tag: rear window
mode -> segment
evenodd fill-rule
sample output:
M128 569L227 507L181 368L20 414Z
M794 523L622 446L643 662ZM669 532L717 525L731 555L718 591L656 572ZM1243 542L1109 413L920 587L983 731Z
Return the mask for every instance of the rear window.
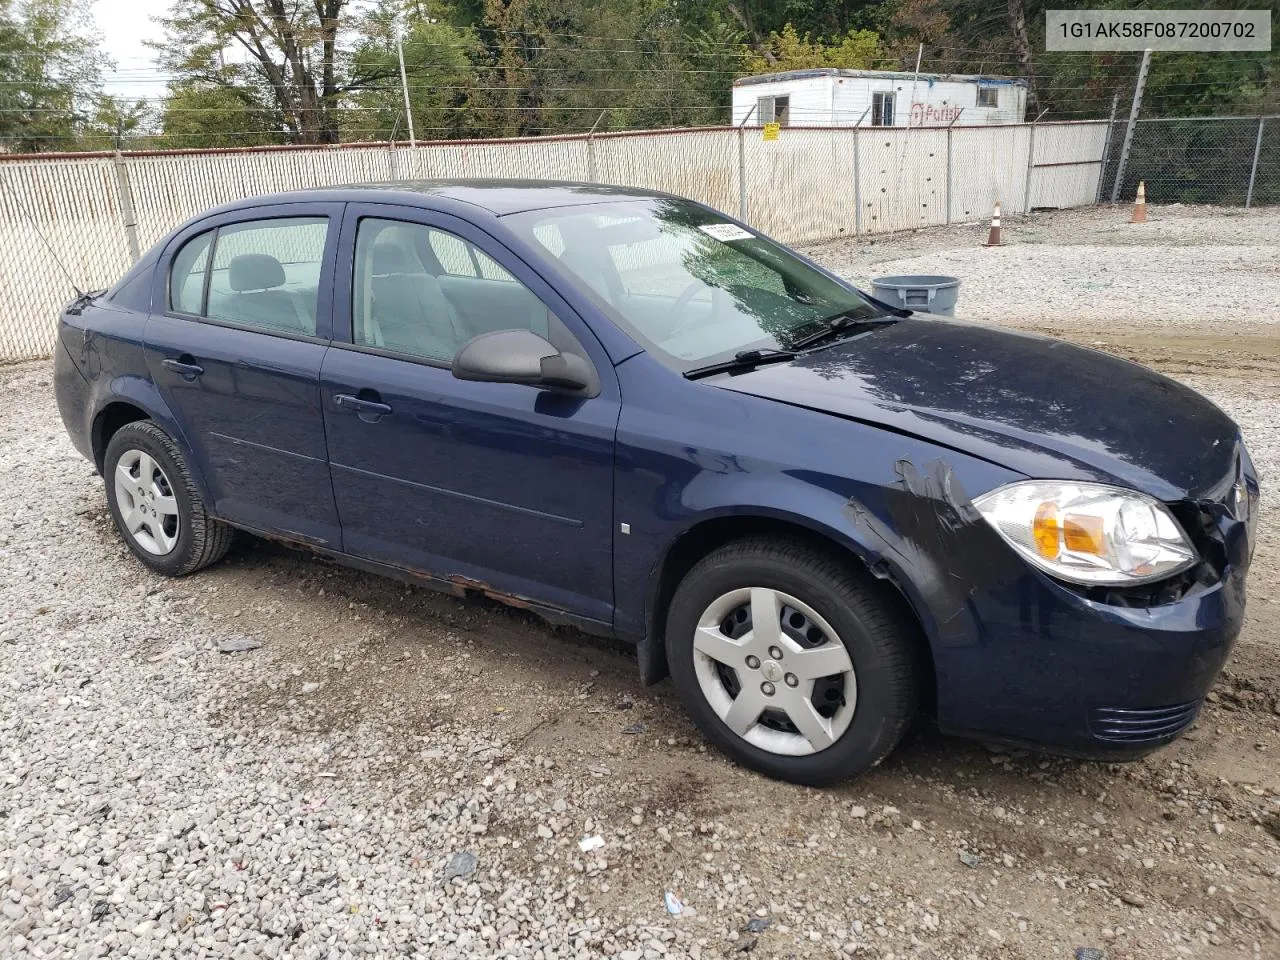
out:
M214 232L209 231L188 241L175 256L170 272L170 285L169 289L170 309L175 312L196 315L203 315L203 294L208 255Z

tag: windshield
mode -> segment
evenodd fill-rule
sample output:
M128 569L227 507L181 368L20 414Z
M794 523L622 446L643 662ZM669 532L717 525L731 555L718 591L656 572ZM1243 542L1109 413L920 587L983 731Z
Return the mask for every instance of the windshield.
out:
M512 228L530 242L548 251L598 299L615 321L664 362L680 371L727 359L744 350L790 349L834 318L869 319L885 312L776 244L743 229L710 210L684 200L655 198L530 211L505 218Z

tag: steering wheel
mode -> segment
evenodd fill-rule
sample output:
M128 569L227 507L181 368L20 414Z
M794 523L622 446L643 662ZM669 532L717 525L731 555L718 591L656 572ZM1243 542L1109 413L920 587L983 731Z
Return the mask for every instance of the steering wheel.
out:
M722 288L712 286L699 279L695 279L685 288L673 304L672 313L678 315L703 288L712 290L711 313L712 318L716 315L724 293ZM690 318L672 328L666 338L674 339L703 318Z

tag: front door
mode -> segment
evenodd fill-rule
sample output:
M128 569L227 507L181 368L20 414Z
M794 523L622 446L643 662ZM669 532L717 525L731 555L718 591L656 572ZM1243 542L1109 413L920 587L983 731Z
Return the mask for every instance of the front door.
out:
M612 511L614 442L620 407L616 379L604 353L585 326L538 276L481 230L448 216L369 203L348 206L335 287L335 344L324 360L321 381L332 478L346 552L471 587L524 598L608 624L612 617ZM564 350L577 351L594 365L602 384L596 396L569 396L520 385L461 381L451 376L450 361L467 339L487 331L521 327L532 330Z
M223 215L197 225L170 244L144 335L147 369L171 408L208 486L215 515L249 528L338 549L340 530L329 477L319 385L320 364L328 346L332 276L322 265L331 261L342 208L341 204L286 204Z

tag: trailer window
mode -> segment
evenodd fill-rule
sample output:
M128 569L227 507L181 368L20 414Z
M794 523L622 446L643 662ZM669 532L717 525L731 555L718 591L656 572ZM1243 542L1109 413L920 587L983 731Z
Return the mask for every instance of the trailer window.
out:
M777 123L781 126L789 126L789 95L787 96L774 96L758 98L757 105L758 120L762 124Z
M979 85L977 88L977 98L976 105L980 108L998 108L998 87Z
M878 92L873 94L871 116L871 124L877 126L892 126L894 122L894 92Z

